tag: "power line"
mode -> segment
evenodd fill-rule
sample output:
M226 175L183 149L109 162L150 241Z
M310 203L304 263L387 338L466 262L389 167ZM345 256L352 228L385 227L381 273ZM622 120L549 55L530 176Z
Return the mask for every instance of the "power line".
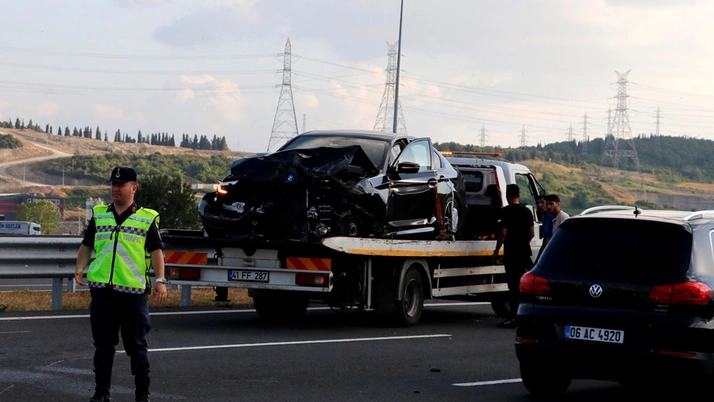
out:
M71 52L65 51L32 49L20 48L4 46L0 46L0 50L22 53L40 54L44 56L53 55L93 58L118 59L160 60L198 60L237 59L268 58L281 55L279 54L271 54L219 55L186 55L182 56L172 55L111 54L99 53Z

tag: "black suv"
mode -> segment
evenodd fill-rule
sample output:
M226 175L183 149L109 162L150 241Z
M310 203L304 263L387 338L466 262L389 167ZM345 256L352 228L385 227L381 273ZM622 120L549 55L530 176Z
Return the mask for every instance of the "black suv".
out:
M520 283L521 303L519 307L515 346L524 385L533 394L547 396L563 393L574 379L612 380L625 384L656 383L660 385L704 384L714 379L714 302L711 297L714 286L714 211L689 212L644 210L622 206L594 207L563 222L534 268L523 276Z

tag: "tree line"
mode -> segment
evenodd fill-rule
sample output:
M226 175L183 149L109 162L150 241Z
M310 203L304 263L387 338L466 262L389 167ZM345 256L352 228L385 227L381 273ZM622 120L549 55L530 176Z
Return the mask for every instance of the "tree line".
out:
M617 141L619 150L623 151L636 150L637 160L621 153L617 160L618 169L630 171L654 172L660 181L673 182L693 181L698 182L714 182L714 146L714 140L647 134L642 134L633 138L630 144L621 140ZM614 141L613 137L608 138L597 138L587 141L566 141L549 144L514 148L492 147L481 147L474 145L451 142L435 143L435 147L441 151L502 153L504 159L515 162L521 162L529 160L541 160L571 166L578 166L584 164L591 164L601 167L614 167L614 158L606 154L606 150L611 150L607 140Z
M89 126L82 128L74 127L71 131L69 126L65 126L64 129L60 126L56 128L46 123L44 130L39 124L35 124L31 118L26 124L24 119L16 118L14 124L11 118L7 118L9 120L0 122L0 128L12 128L20 130L31 130L42 133L53 134L66 137L79 137L98 140L108 142L109 138L107 130L102 131L98 125L95 129ZM172 147L176 147L176 141L174 135L162 132L143 135L140 129L135 137L118 129L113 136L113 142L134 143L144 143L152 145ZM196 133L192 140L189 134L184 133L179 147L200 150L216 150L220 151L229 150L225 136L221 137L214 135L212 140L205 135L198 136Z

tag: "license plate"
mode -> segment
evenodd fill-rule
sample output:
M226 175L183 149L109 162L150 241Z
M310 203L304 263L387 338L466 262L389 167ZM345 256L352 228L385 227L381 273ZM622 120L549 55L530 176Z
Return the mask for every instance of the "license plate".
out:
M228 270L228 280L235 281L261 282L269 282L269 272L262 271L244 270Z
M624 331L621 330L617 330L598 328L577 326L565 325L564 337L567 339L571 339L601 342L622 344L624 340Z

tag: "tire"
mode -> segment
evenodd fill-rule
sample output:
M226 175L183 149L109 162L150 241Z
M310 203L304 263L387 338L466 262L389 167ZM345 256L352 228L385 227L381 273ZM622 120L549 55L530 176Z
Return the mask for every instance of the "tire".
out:
M396 320L399 325L404 326L411 326L416 325L419 321L423 310L424 300L424 291L423 278L416 268L409 268L406 273L404 278L403 287L401 291L401 300L397 300Z
M254 306L260 318L267 321L293 323L298 321L303 318L308 307L309 301L304 295L291 294L294 292L257 290L253 296L253 300Z
M546 365L539 363L525 361L521 361L520 365L521 379L526 389L532 394L537 397L552 398L563 394L572 382L572 378L564 371L556 367L556 365Z

